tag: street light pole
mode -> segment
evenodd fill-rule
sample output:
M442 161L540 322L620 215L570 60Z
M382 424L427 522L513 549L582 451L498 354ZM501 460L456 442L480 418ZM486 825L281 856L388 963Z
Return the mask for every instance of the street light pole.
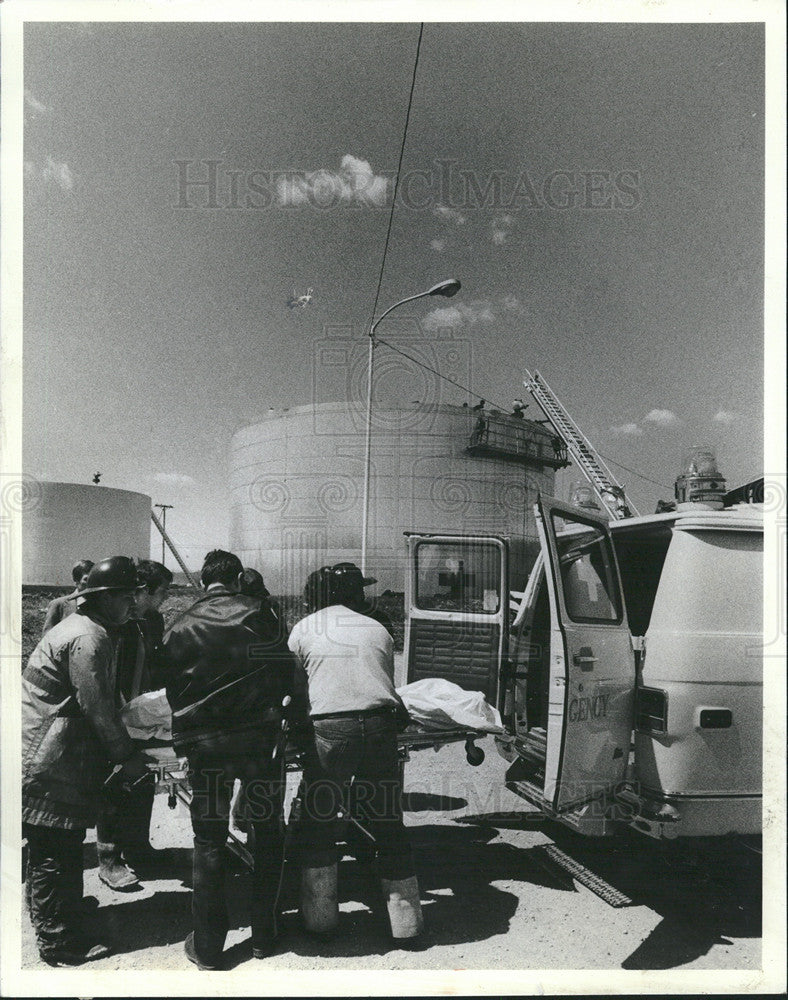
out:
M447 279L427 290L397 301L381 314L379 318L372 323L368 332L368 366L365 441L364 485L363 496L361 554L361 573L366 574L371 465L372 401L375 340L375 330L382 320L395 309L402 305L420 298L431 296L451 297L461 289L461 283L455 279Z
M162 528L166 530L166 511L169 509L173 509L173 505L161 504L156 503L155 506L161 509L162 513ZM165 543L164 536L162 536L162 565L165 565Z

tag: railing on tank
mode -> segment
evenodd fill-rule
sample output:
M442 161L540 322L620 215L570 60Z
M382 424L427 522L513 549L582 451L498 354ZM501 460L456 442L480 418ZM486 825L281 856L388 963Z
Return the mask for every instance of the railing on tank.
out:
M565 442L559 437L546 432L539 424L532 421L496 412L478 411L474 415L474 422L467 448L468 452L475 455L487 455L524 463L562 468L569 464Z

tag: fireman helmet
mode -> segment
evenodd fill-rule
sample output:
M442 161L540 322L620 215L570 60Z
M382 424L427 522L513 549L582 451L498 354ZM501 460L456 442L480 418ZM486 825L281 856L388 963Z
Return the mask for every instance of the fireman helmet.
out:
M78 594L80 599L95 593L113 590L128 590L133 591L139 588L135 564L131 558L124 556L115 556L103 560L95 564L88 574L85 589Z

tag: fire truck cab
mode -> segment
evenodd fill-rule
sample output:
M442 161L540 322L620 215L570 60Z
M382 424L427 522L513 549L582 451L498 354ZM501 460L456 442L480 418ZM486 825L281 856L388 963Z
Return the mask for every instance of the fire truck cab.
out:
M508 540L499 536L409 534L406 643L409 680L438 675L469 689L481 690L500 711L505 731L495 741L508 764L505 784L549 815L588 835L609 835L623 822L657 839L761 832L762 678L762 507L748 504L722 510L692 509L614 521L546 497L535 506L541 550L522 594L508 594Z

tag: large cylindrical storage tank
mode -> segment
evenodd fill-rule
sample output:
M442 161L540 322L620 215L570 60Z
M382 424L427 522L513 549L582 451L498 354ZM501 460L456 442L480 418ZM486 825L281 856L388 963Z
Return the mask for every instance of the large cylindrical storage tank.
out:
M378 579L378 589L403 590L406 557L404 531L499 534L510 536L512 557L511 587L521 589L538 547L532 507L538 491L553 494L556 461L550 434L541 425L512 416L445 405L374 408L372 426L367 572ZM300 593L307 574L320 565L348 560L360 564L365 458L365 415L357 403L327 403L273 411L268 418L237 431L231 442L231 546L245 564L260 569L272 594Z
M23 515L23 584L71 585L71 568L79 559L88 558L96 561L113 555L125 555L134 558L150 558L151 498L141 493L112 488L71 483L38 481L30 491Z

